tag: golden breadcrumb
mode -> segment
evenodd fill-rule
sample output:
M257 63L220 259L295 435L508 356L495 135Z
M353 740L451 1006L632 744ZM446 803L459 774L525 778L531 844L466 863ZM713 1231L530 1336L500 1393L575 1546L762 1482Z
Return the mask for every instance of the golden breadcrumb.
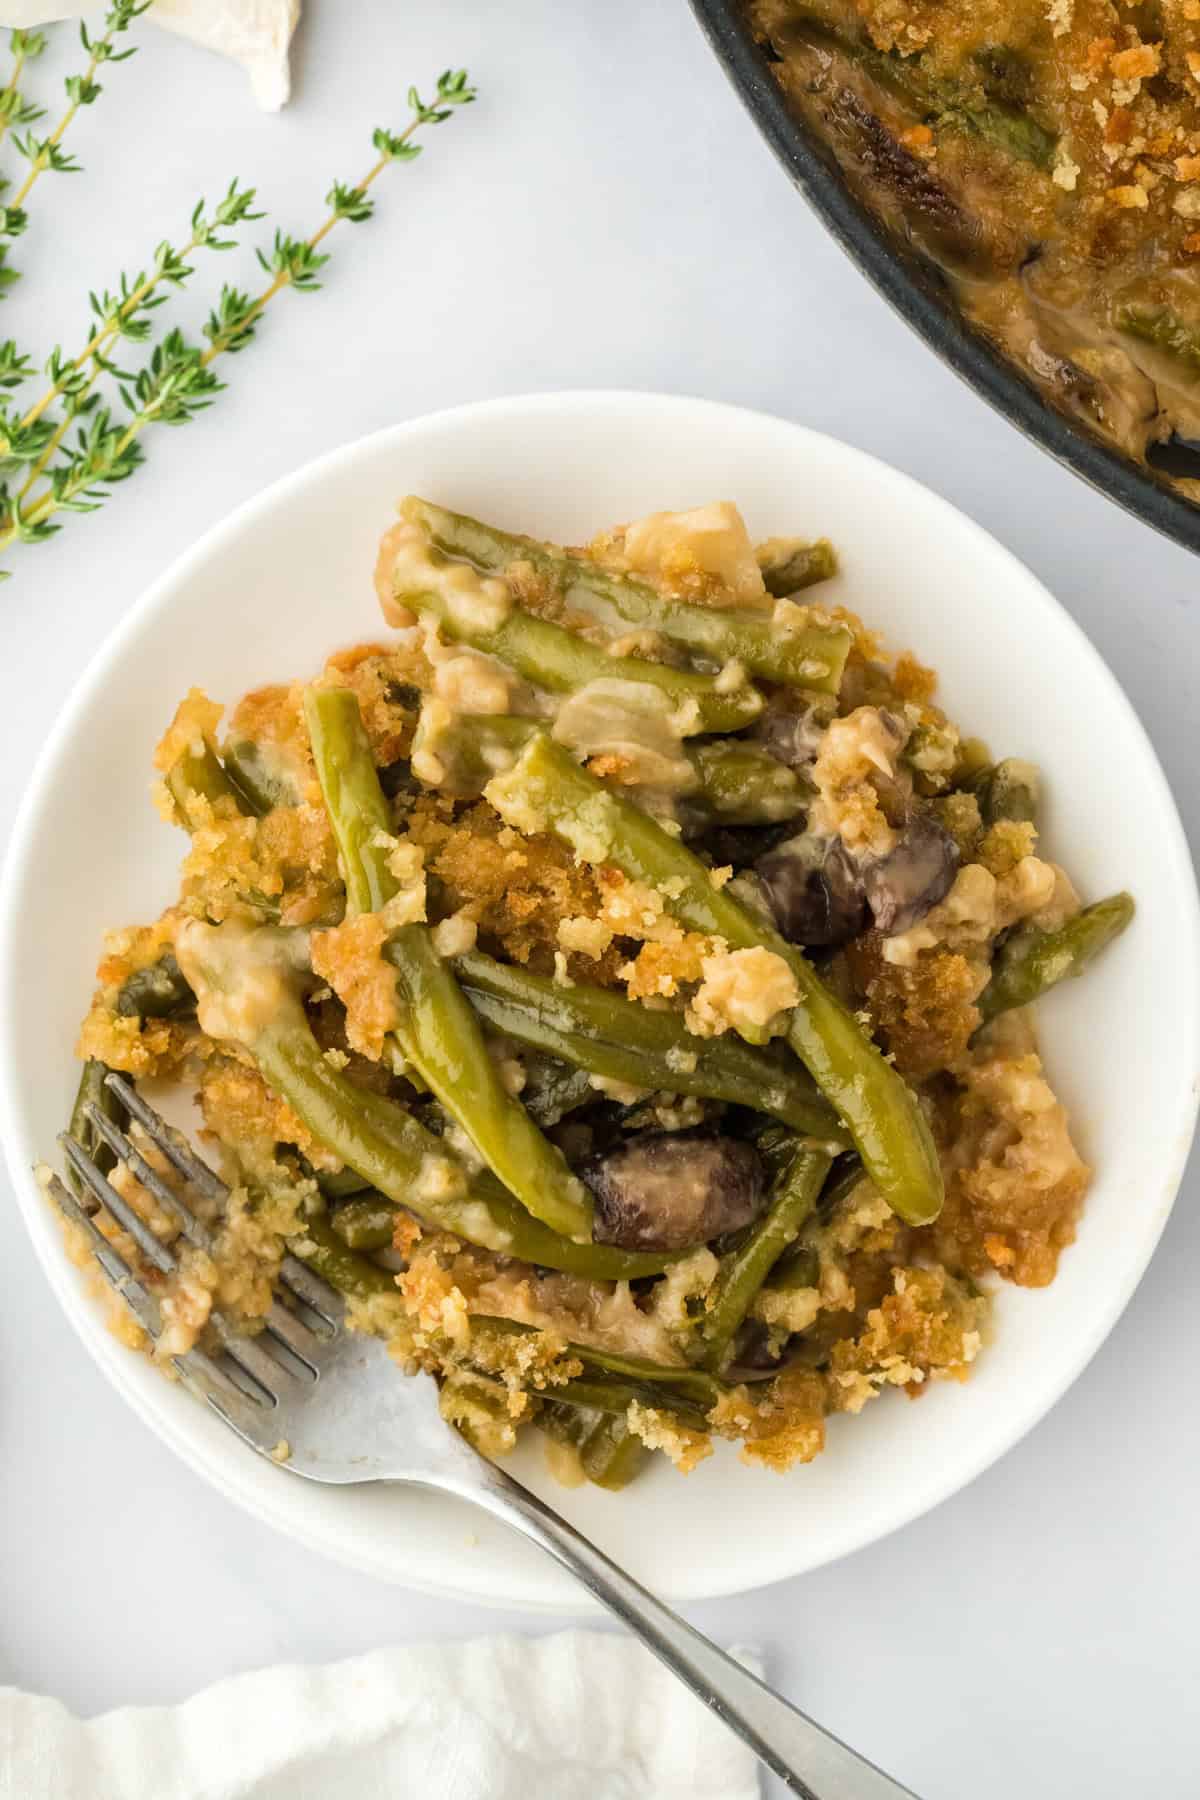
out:
M981 1017L976 1002L988 975L986 967L946 950L935 949L922 953L910 967L884 961L880 934L872 930L847 946L844 957L862 996L872 1029L905 1076L918 1079L955 1065L962 1057Z
M985 1046L960 1073L961 1087L941 1103L947 1177L946 1201L940 1217L922 1233L932 1253L948 1267L979 1276L995 1269L1021 1286L1044 1286L1053 1280L1061 1251L1072 1242L1090 1174L1070 1139L1066 1112L1046 1082L1038 1055L991 1054Z
M382 913L370 912L344 921L341 925L313 933L310 941L313 970L333 988L346 1009L345 1028L350 1047L376 1062L382 1055L386 1036L394 1030L399 1020L395 969L383 960L381 951L392 930Z

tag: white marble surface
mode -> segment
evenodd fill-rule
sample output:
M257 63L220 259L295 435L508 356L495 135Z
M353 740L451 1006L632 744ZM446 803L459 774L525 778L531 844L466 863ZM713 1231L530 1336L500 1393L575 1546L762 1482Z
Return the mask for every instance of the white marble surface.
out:
M151 464L97 518L74 521L53 545L14 558L15 579L0 592L0 830L7 831L48 720L99 642L150 578L232 505L321 450L391 421L485 395L570 385L632 385L702 393L783 413L863 445L932 485L994 532L1057 592L1121 676L1160 752L1195 843L1200 811L1193 756L1200 673L1197 563L1087 491L976 400L890 314L794 197L726 86L681 0L566 7L544 0L444 0L441 6L313 0L296 54L296 101L278 120L256 114L239 72L152 32L73 138L87 174L44 181L15 260L26 272L0 323L36 348L79 334L84 290L130 266L234 174L257 179L275 219L305 229L333 175L357 176L371 125L403 114L403 90L450 62L467 62L484 96L411 167L391 172L374 224L338 235L325 293L280 304L214 410L185 433L150 440ZM772 1590L692 1609L714 1635L758 1642L787 1693L932 1800L1190 1792L1194 1783L1191 1622L1200 1599L1195 1523L1199 1467L1190 1374L1200 1346L1195 1291L1198 1186L1194 1167L1161 1248L1126 1316L1084 1377L1031 1437L967 1491L906 1531L839 1565ZM0 1209L0 1680L58 1695L79 1711L179 1698L224 1673L287 1658L318 1660L421 1637L552 1626L375 1586L273 1537L211 1492L152 1439L85 1361L54 1306L12 1210ZM241 255L210 263L182 310L199 317L210 278L251 279Z

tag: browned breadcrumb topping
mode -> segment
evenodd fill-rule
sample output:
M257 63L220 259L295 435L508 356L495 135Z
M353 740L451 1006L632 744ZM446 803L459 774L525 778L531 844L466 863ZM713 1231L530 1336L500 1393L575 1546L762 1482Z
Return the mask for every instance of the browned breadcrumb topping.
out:
M329 659L324 678L333 685L349 687L356 694L376 762L384 768L409 755L419 707L413 691L426 692L432 685L432 673L422 648L416 644L389 645L365 644L341 652Z
M744 1386L735 1390L713 1415L714 1428L719 1435L742 1439L741 1459L748 1464L759 1465L778 1473L815 1459L825 1446L825 1414L829 1411L827 1385L822 1375L795 1367L784 1372L771 1383L767 1394L751 1396L751 1390Z
M1037 1054L1011 1056L982 1049L959 1073L961 1085L941 1101L942 1129L950 1143L944 1157L947 1173L946 1203L938 1220L925 1233L935 1255L948 1266L976 1276L995 1270L1023 1286L1042 1287L1053 1280L1060 1252L1072 1242L1090 1173L1071 1143L1065 1110L1046 1083Z
M476 921L482 938L515 962L549 973L560 945L559 928L567 918L598 918L602 902L595 872L575 862L571 852L550 835L524 837L503 823L491 807L481 801L458 811L442 797L427 795L416 798L406 824L410 839L425 851L427 871L442 885L446 913L464 909ZM568 957L570 971L589 982L612 985L622 957L615 949L596 959Z
M981 863L998 879L1009 874L1023 858L1033 855L1036 851L1037 835L1035 827L1029 822L1003 820L990 827L980 840L973 859Z
M645 943L621 971L629 998L637 999L674 997L683 987L701 981L703 959L713 948L714 940L703 934L681 931L675 939Z
M956 1064L965 1053L972 1034L979 1027L980 1015L975 1003L986 981L986 971L959 954L939 949L924 952L910 968L883 960L881 935L873 930L848 945L845 955L873 1030L906 1078L922 1078Z
M345 1027L348 1044L362 1055L377 1061L382 1056L385 1038L395 1028L399 1018L395 970L382 959L381 950L390 934L389 925L381 913L365 913L331 928L313 933L310 941L313 970L332 987L346 1009Z
M982 829L978 800L972 792L954 792L934 801L931 810L955 841L961 855L965 860L973 857Z
M255 1069L222 1055L208 1062L200 1077L199 1101L206 1127L220 1143L237 1153L244 1165L257 1169L269 1167L279 1144L296 1146L319 1168L336 1168L338 1160L327 1153L291 1108L271 1089Z
M228 718L226 736L231 743L247 741L274 751L297 780L298 790L303 798L314 803L320 799L303 712L303 685L298 682L285 685L271 684L251 690L236 703Z
M90 1010L83 1021L76 1045L77 1057L102 1061L111 1068L136 1077L176 1075L197 1046L198 1034L194 1024L170 1020L119 1016L114 1009L123 983L132 975L155 964L173 944L178 915L173 908L153 925L112 931L105 935L105 952L97 968L97 985Z
M892 1271L892 1291L867 1312L864 1326L855 1337L840 1339L833 1347L831 1362L831 1394L839 1409L857 1411L883 1385L899 1386L917 1394L930 1379L965 1380L980 1345L985 1302L968 1294L946 1270L906 1266Z
M260 819L227 815L204 801L193 798L191 846L183 860L180 905L184 912L214 921L256 915L252 895L277 906L281 924L304 925L320 917L334 901L338 882L336 848L326 812L319 805L277 806Z

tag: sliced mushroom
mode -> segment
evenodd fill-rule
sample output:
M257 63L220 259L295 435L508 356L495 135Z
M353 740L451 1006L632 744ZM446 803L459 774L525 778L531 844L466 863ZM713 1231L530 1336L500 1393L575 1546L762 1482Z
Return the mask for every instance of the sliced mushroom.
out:
M907 825L893 851L867 865L861 876L876 927L887 936L903 932L919 922L931 908L944 898L954 881L960 859L959 846L940 823L927 815L916 815Z
M707 826L700 841L694 845L698 852L715 867L730 866L736 871L748 869L760 858L795 833L795 820L786 823L763 826Z
M789 768L800 770L811 767L816 758L821 739L833 715L831 703L823 698L803 699L797 693L789 693L785 698L771 705L758 721L751 736L772 756Z
M676 1250L702 1244L751 1222L763 1208L766 1186L763 1164L750 1144L728 1137L679 1132L645 1134L609 1153L594 1157L578 1169L595 1196L594 1240L630 1249Z
M804 833L790 839L757 860L754 869L782 934L790 941L801 945L833 947L846 943L859 934L867 923L867 902L861 874L840 839Z

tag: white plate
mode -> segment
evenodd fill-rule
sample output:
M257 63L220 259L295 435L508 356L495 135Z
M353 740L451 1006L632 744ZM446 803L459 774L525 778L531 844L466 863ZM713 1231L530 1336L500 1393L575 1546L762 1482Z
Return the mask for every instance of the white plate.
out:
M857 1420L834 1420L824 1456L784 1477L744 1467L729 1450L682 1479L663 1463L625 1495L554 1489L529 1451L520 1472L637 1575L679 1598L730 1593L813 1568L891 1531L953 1493L1020 1439L1080 1373L1124 1308L1166 1221L1194 1128L1197 1033L1197 894L1183 834L1159 765L1128 702L1088 641L1029 573L977 527L914 482L848 446L779 420L700 401L638 394L583 393L515 399L455 410L380 433L324 458L250 502L191 551L133 609L72 696L48 743L14 838L0 914L0 1051L6 1147L29 1228L54 1290L89 1352L145 1420L199 1472L251 1512L337 1559L398 1582L514 1606L579 1606L580 1592L545 1559L457 1503L398 1490L320 1489L252 1456L211 1417L108 1335L63 1253L57 1227L28 1172L35 1157L51 1154L76 1082L70 1054L104 926L152 917L171 895L183 841L159 822L147 798L152 748L179 695L194 682L228 703L254 684L313 672L332 648L382 634L370 580L376 545L397 497L410 489L511 526L571 541L645 511L735 497L756 536L792 531L832 536L843 559L835 594L941 670L949 712L1000 751L1032 758L1047 772L1047 842L1090 898L1128 885L1140 906L1134 927L1085 980L1056 993L1043 1008L1046 1058L1096 1176L1079 1236L1050 1291L1001 1291L994 1334L969 1385L940 1385L916 1404L888 1395Z

